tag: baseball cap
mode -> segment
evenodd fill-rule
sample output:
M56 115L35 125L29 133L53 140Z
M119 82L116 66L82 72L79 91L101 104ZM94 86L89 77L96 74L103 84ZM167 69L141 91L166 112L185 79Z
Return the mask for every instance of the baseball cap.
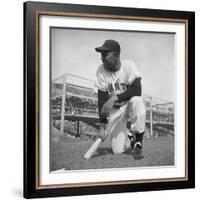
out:
M103 46L97 47L94 49L98 52L109 51L113 51L119 54L120 54L120 46L118 42L114 40L105 40L104 44L102 45Z

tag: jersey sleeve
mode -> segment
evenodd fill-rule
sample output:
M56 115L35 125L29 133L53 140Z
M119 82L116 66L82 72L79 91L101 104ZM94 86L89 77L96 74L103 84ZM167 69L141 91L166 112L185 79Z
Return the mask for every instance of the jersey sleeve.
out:
M102 66L100 66L97 71L96 74L96 78L95 85L97 89L103 91L107 91L107 86L106 77L104 75L103 71Z
M135 64L131 61L129 61L127 71L127 85L131 85L136 78L140 78L141 76Z

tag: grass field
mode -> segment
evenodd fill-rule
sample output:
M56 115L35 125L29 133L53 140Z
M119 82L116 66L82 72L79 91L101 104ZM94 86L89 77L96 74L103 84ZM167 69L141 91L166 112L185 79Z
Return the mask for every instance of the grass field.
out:
M64 137L59 140L51 140L50 167L50 171L53 171L61 169L70 170L96 169L111 168L137 167L154 166L170 166L174 165L174 138L171 136L163 136L155 138L150 138L144 137L143 150L144 158L140 160L135 160L132 155L130 150L122 154L118 155L113 155L111 148L109 138L100 145L98 149L90 160L84 160L83 156L87 150L92 144L95 141L89 140L84 140L80 138L70 138Z

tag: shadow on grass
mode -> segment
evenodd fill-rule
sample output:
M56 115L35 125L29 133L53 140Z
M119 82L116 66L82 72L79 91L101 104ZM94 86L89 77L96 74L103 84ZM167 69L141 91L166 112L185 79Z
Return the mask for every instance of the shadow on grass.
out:
M132 149L130 148L128 149L126 149L128 150L123 153L127 155L132 155Z
M111 154L114 155L111 148L101 147L103 148L99 148L97 151L97 154L92 157L101 157L102 156ZM129 149L123 153L121 154L131 155L132 154L132 150L130 149Z
M97 153L97 154L92 157L99 157L110 154L113 154L112 150L110 149L112 148L101 147L103 148L98 148Z

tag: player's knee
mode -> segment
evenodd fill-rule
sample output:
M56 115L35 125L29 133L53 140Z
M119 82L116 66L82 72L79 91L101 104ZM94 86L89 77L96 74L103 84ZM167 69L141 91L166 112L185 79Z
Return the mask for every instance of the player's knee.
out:
M144 114L145 116L145 108L142 98L143 97L135 96L131 98L129 102L130 104L130 108L129 112L132 116L133 113L135 117L137 114L137 118L141 118Z
M143 104L143 101L141 97L139 96L135 96L133 97L128 101L132 104Z
M123 142L124 144L123 140L120 140L120 144L119 141L117 143L115 139L113 139L112 142L111 147L112 145L112 150L113 154L116 154L114 155L123 153Z
M118 154L122 154L123 152L123 150L117 149L112 149L113 153L113 154L117 155Z

